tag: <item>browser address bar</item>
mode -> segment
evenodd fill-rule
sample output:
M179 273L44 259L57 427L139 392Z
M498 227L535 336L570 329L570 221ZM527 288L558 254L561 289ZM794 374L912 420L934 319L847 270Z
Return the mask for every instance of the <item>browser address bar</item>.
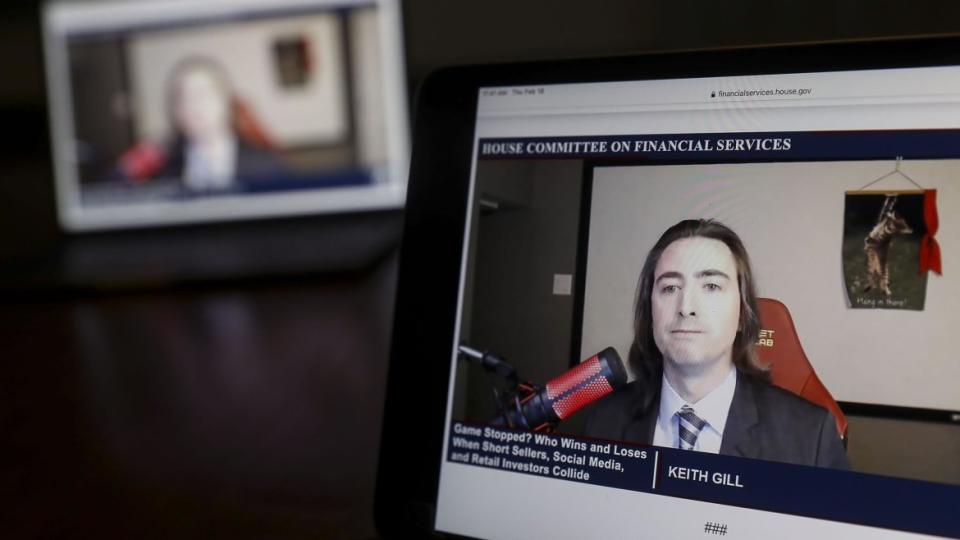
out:
M599 105L590 104L550 105L539 106L534 103L507 103L499 104L492 100L482 101L478 111L478 117L550 116L555 115L649 112L728 110L735 108L815 108L843 106L892 106L899 107L912 105L947 104L960 103L960 91L952 92L881 96L805 97L718 97L705 100L650 103L643 102Z

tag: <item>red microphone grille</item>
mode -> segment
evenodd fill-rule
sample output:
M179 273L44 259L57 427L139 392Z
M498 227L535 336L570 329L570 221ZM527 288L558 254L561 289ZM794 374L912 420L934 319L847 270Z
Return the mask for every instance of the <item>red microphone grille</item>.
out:
M601 375L601 366L599 358L595 355L574 368L546 383L547 397L553 402L552 407L554 411L561 420L566 418L581 408L613 391L613 389L605 377Z

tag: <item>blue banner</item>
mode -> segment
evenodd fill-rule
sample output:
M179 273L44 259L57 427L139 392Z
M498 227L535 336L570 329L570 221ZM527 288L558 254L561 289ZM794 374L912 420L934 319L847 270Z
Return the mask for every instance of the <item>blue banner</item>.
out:
M960 157L960 130L912 131L781 132L591 136L516 138L487 138L479 140L479 159L529 159L533 158L662 161L787 161L892 159L899 156L908 159L940 159Z
M877 527L960 538L960 486L910 480L852 472L787 464L675 449L561 435L536 433L457 421L452 423L448 445L448 461L596 485Z

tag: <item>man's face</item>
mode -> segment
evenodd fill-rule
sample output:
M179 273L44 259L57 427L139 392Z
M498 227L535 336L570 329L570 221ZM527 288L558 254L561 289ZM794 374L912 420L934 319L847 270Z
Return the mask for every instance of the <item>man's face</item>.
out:
M706 369L719 362L732 363L732 346L739 327L740 294L735 260L729 248L722 241L701 237L674 240L663 252L654 271L654 283L651 297L654 339L665 360L682 369Z

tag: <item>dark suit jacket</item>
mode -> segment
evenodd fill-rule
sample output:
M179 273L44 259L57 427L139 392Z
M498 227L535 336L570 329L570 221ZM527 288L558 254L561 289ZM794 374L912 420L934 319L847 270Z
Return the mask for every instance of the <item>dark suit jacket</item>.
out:
M805 465L843 469L849 469L849 464L832 415L829 411L776 386L746 376L738 371L737 382L721 444L720 454ZM661 381L657 379L655 386L656 395L644 411L641 406L644 390L636 381L596 403L586 421L584 434L591 437L652 444L659 410Z
M289 176L290 172L283 162L273 151L259 147L238 137L237 141L233 180L228 188L205 190L198 193L191 192L184 184L184 195L224 193L243 191L246 184L257 181L268 180L276 177L283 178ZM186 142L181 138L175 138L165 149L166 158L162 165L150 175L150 179L182 179L185 172L186 162ZM118 167L109 178L113 180L123 180L128 182L132 180Z

